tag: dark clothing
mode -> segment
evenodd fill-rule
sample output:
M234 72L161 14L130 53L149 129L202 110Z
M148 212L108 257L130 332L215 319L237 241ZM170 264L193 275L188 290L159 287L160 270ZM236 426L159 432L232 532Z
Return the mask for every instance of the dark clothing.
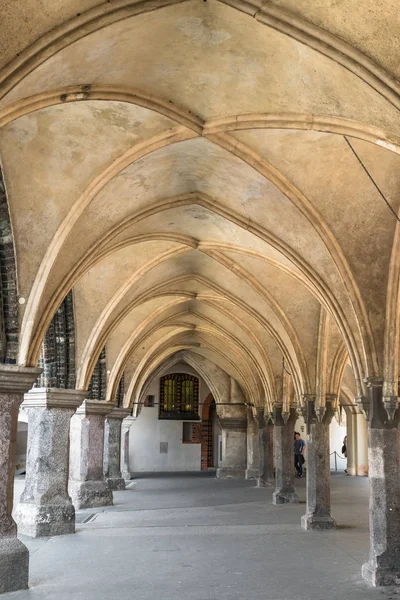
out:
M305 446L305 442L301 438L298 440L294 440L294 454L296 455L300 455L302 452Z
M301 454L295 454L294 457L294 465L296 469L299 476L302 476L303 472L303 463Z
M301 477L303 473L303 466L304 460L302 454L303 451L305 447L305 443L303 439L299 438L301 439L295 439L294 442L294 465L296 469L299 476Z

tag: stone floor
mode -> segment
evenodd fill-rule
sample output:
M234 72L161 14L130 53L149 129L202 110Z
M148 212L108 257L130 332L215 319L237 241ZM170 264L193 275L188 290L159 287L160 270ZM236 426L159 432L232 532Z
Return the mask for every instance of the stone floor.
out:
M271 506L271 490L254 488L254 481L218 480L209 476L182 475L176 476L143 476L131 482L127 491L114 493L115 506L105 509L79 511L76 535L37 540L22 538L31 550L30 590L6 595L1 598L14 600L263 600L400 599L400 592L393 588L373 589L361 580L360 569L368 554L368 479L336 475L332 477L333 514L339 524L337 531L321 532L305 532L300 527L300 518L305 508L305 480L298 481L300 505L284 506ZM20 493L22 482L18 480L16 492Z

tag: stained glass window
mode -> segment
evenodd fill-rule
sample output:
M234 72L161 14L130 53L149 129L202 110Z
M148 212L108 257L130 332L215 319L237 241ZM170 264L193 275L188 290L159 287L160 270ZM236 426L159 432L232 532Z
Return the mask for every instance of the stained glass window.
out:
M164 376L160 380L160 419L199 419L198 408L199 381L197 377L188 374L177 373Z

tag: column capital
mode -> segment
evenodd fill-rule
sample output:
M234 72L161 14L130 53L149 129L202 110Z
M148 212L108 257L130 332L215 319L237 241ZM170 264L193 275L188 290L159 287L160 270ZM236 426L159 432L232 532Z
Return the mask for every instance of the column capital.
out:
M122 422L122 427L129 429L133 423L137 420L137 417L131 416L133 415L129 415L125 417Z
M316 403L315 396L309 396L305 403L301 408L301 414L306 422L307 427L315 423L329 424L334 416L334 404L336 395L332 394L328 394L326 397L326 405L317 405Z
M83 390L52 388L34 388L24 395L24 400L22 406L23 409L30 408L67 408L75 410L80 406L85 399L86 391Z
M43 370L35 367L23 367L15 365L8 365L0 364L0 393L11 394L24 394L30 389L42 371Z
M90 415L108 415L111 411L113 409L114 405L109 402L94 400L85 399L82 404L78 408L76 414L85 416Z
M288 412L283 412L283 404L275 404L272 413L270 414L270 418L272 422L275 426L281 426L285 425L289 422L295 422L297 417L297 409L291 405Z
M107 416L107 419L123 420L127 418L130 415L131 409L130 409L114 406Z
M219 419L221 426L224 429L237 430L242 430L247 428L247 418L229 418L225 417L221 418L221 416Z

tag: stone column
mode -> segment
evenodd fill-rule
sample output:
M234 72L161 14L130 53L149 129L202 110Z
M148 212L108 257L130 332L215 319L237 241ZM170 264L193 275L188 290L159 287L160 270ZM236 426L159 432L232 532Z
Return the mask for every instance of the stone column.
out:
M18 532L31 537L51 536L75 533L75 510L68 492L69 435L70 419L83 400L86 392L75 390L35 388L25 395L22 406L28 417L28 444L25 488L14 515L18 525Z
M270 418L260 415L259 429L260 435L259 434L260 454L260 475L257 483L257 487L262 488L275 486L274 467L273 436L273 424Z
M217 404L217 409L220 423L222 430L222 462L216 473L217 478L233 477L238 478L243 477L244 479L247 463L247 417L244 402L242 406L238 404L221 406Z
M282 405L275 405L272 418L274 423L274 449L276 472L276 486L273 495L272 504L298 503L298 498L294 486L294 428L296 420L296 410L292 407L287 415L282 414Z
M122 420L129 415L130 410L122 408L114 407L111 412L107 415L105 423L104 444L104 473L109 489L114 490L125 490L125 481L121 474L121 430Z
M364 403L364 409L367 413L369 424L368 437L369 451L368 455L369 463L370 503L370 548L369 561L362 566L362 575L370 583L375 586L388 586L400 584L400 473L399 458L400 452L399 427L399 409L394 416L394 420L390 420L384 408L382 400L382 379L369 377L367 381L369 388L369 407Z
M41 370L34 368L26 368L8 365L0 365L0 594L28 588L29 556L28 548L17 539L17 527L12 517L13 501L13 487L14 483L16 440L18 413L19 407L23 400L24 394L31 388Z
M357 458L357 438L356 415L355 411L357 410L356 407L345 406L346 416L346 424L347 446L347 470L348 474L353 476L357 475L357 468L356 464Z
M259 437L259 432L258 421L254 416L252 410L248 408L247 413L247 466L245 474L246 479L258 479L260 472L260 460Z
M130 430L131 426L136 419L137 418L132 416L128 416L122 421L121 432L121 468L121 475L124 480L130 480L132 477L130 470L129 451L130 453L129 440Z
M359 476L368 476L368 432L367 423L365 418L363 414L359 413L360 414L353 415L356 421L357 435L357 442L356 465L356 474Z
M113 406L109 403L93 400L85 400L71 420L70 437L71 441L70 458L70 470L69 491L75 508L92 508L113 505L112 493L104 477L103 468L104 438L104 423L106 415L112 410Z
M315 400L308 400L305 407L304 416L307 428L307 472L306 495L306 513L301 519L301 526L308 531L312 529L321 530L336 528L336 523L331 516L330 491L330 443L329 426L334 415L334 409L333 400L327 400L325 411L320 411L318 417L315 408Z

